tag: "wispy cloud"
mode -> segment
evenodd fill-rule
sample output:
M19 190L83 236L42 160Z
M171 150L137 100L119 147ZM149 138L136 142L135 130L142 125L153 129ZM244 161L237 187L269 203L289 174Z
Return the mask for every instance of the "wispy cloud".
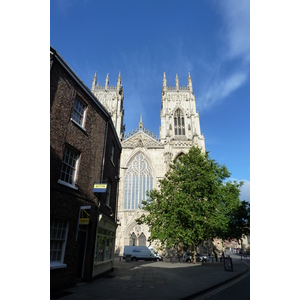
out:
M247 80L247 74L244 72L240 72L232 74L228 77L219 77L214 81L210 83L210 84L204 92L199 98L200 103L201 103L200 107L202 111L207 110L214 106L216 103L221 101L238 88Z
M228 54L228 58L235 58L239 57L243 59L249 60L250 38L250 31L249 27L250 21L250 0L228 0L226 1L220 1L216 2L217 5L224 23L225 31L225 38L228 42L228 46L229 50Z
M198 98L200 103L199 107L201 111L208 110L215 105L219 103L239 88L245 83L249 76L250 46L250 7L249 0L229 0L225 1L217 1L213 2L215 8L219 14L224 26L220 32L220 37L223 46L216 61L210 64L208 63L203 64L206 68L208 75Z

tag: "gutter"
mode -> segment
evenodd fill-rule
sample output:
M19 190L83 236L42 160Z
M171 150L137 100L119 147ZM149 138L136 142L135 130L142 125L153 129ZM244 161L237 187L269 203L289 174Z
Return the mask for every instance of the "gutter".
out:
M108 130L108 120L106 123L105 138L104 144L103 157L102 167L101 178L100 182L104 181L103 180L104 168L105 163L106 151L107 136Z

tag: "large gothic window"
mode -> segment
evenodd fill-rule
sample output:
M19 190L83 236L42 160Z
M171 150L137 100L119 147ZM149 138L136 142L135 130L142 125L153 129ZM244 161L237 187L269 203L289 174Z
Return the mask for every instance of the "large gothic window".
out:
M134 158L130 164L126 173L125 182L125 196L124 209L135 210L141 207L143 200L147 200L146 192L152 190L153 183L153 179L151 173L150 165L149 164L143 155L144 154L138 153Z
M179 108L175 111L174 118L174 125L175 135L185 135L185 134L184 116L182 112Z
M137 240L135 233L132 233L130 237L130 238L129 242L130 246L136 246L136 238Z
M143 232L142 234L141 232L141 234L138 239L139 242L139 246L146 246L146 237Z

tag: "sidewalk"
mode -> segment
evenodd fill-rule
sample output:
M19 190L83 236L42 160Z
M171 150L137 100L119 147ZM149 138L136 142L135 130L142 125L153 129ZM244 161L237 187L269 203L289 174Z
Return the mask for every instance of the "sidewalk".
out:
M115 266L114 271L96 279L89 283L80 283L76 286L65 290L67 295L61 298L50 298L53 299L72 300L83 299L104 299L117 300L164 299L188 299L189 296L196 295L220 284L233 279L247 272L250 268L248 267L247 260L236 259L232 258L233 272L225 271L223 262L214 262L190 264L191 263L149 262L142 261L134 262L128 262L115 260Z

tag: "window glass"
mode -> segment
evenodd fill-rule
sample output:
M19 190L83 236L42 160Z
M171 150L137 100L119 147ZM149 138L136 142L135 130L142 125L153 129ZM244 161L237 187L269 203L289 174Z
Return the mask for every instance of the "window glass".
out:
M113 255L114 239L115 235L114 232L100 228L98 228L96 240L96 245L95 262L98 262L105 261L113 259Z
M133 160L130 164L126 173L125 182L125 194L124 209L135 210L141 207L142 200L147 200L146 192L152 190L152 172L150 166L148 162L143 155L140 153L135 156Z
M81 101L77 98L76 97L75 102L74 108L73 110L72 119L76 122L83 127L84 121L85 112L86 108L86 105Z
M109 180L107 184L106 197L106 205L110 207L111 205L111 181Z
M60 176L60 180L72 185L75 185L76 174L77 170L77 164L79 156L78 152L77 152L66 146L65 148L62 165L61 168Z
M55 218L51 218L50 223L50 261L53 262L59 262L63 263L64 253L67 235L67 232L68 224L67 220L59 219Z
M111 158L110 158L113 163L114 163L114 152L115 148L113 144L112 147L111 154Z
M139 239L139 246L146 246L146 238L144 234L145 233L141 233L141 236L140 234L138 241Z
M175 113L174 116L174 129L175 135L185 135L184 118L184 116L181 110L178 108Z

